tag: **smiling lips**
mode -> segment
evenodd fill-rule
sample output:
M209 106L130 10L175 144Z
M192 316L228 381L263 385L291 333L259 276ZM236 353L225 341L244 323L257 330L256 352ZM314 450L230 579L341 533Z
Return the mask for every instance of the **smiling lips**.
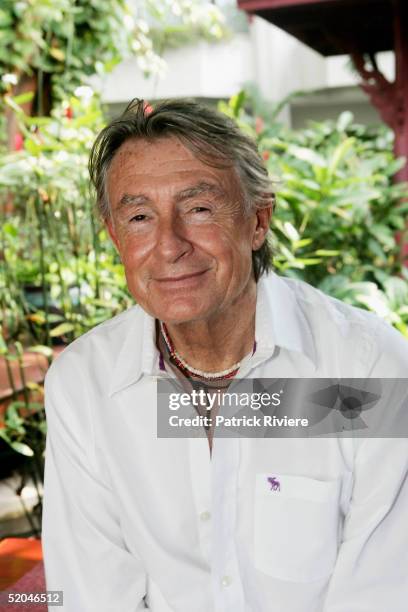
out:
M172 277L168 277L156 278L155 280L161 284L165 286L178 286L191 284L195 282L200 279L200 277L204 275L208 270L204 270L199 272L177 276Z

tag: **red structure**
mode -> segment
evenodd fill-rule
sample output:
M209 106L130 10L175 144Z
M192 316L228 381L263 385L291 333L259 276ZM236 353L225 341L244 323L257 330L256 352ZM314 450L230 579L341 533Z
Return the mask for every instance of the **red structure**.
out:
M395 134L395 154L408 158L408 0L237 0L239 8L264 18L295 37L324 56L349 54L362 79L361 87L368 95L385 123L392 128ZM394 82L390 82L380 71L376 62L375 53L393 49L395 53L396 74ZM408 180L408 161L397 176L397 180Z

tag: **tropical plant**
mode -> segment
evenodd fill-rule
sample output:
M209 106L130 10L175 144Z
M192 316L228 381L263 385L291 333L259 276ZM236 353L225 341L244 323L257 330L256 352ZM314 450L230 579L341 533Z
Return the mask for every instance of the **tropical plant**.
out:
M368 127L356 124L350 111L342 113L337 121L311 122L305 130L292 131L277 123L275 109L264 105L268 112L263 116L251 114L251 98L244 91L221 105L221 109L237 119L245 130L256 139L276 185L278 205L272 223L275 268L284 274L302 279L330 294L358 306L372 310L393 324L408 337L408 271L401 259L400 239L408 239L406 224L408 209L408 185L393 182L393 178L404 162L395 158L392 151L393 135L386 127ZM274 119L268 122L269 113Z
M221 12L210 2L177 0L159 2L118 0L108 3L83 0L23 0L16 2L5 0L0 7L0 109L6 111L0 115L0 200L2 208L0 274L0 304L2 331L0 338L0 356L5 363L11 392L0 428L0 441L24 458L21 469L22 482L17 491L20 496L28 476L36 486L39 500L34 513L26 512L33 534L39 535L41 520L41 483L43 476L46 427L42 385L26 379L24 357L27 352L41 353L51 363L54 344L66 343L132 304L118 257L93 207L93 197L89 190L87 164L90 146L104 122L99 101L87 85L90 76L108 71L128 55L135 55L145 75L159 71L163 65L161 55L165 49L198 39L217 40L226 33ZM21 385L13 377L17 368Z
M89 149L97 131L103 126L104 121L98 100L88 88L77 90L83 97L71 97L52 111L51 117L30 117L24 114L14 98L11 102L24 138L24 149L3 154L0 167L0 197L3 215L0 237L2 256L0 260L0 308L2 327L0 354L6 365L11 394L0 430L0 439L25 459L19 470L23 483L16 493L20 494L28 477L37 486L39 501L33 513L26 512L34 534L39 532L41 511L41 485L43 474L46 427L42 385L25 378L24 354L28 352L40 353L50 364L55 344L68 343L97 324L111 317L133 303L127 290L124 275L117 255L93 207L93 197L89 189L87 165ZM16 369L20 375L15 379Z
M43 397L43 388L40 384L27 380L24 367L23 358L24 351L20 341L7 346L0 327L0 355L4 360L6 365L9 383L12 391L12 396L5 411L3 424L0 428L0 440L6 443L11 450L16 452L21 458L19 464L20 482L15 492L19 497L24 513L31 528L32 534L39 535L41 530L42 496L42 486L44 470L44 454L46 435L46 424ZM37 495L37 502L32 512L27 509L22 493L29 478L34 485ZM11 365L17 362L19 374L22 384L22 390L19 394ZM40 352L51 361L52 351L47 347L32 347L31 351Z
M66 102L72 110L68 118L62 104L50 118L33 118L25 116L15 105L25 137L24 150L4 155L0 172L0 193L4 203L12 196L13 210L3 223L1 237L4 255L1 278L1 304L3 320L8 338L30 340L50 346L53 340L60 337L65 341L69 341L128 305L130 300L116 254L103 228L99 226L89 189L87 166L88 152L96 132L102 127L103 121L101 111L95 99L85 96L81 99L73 97Z
M80 85L86 84L85 77L111 70L118 62L130 55L135 55L145 73L155 73L162 65L161 54L165 48L202 38L214 41L226 35L222 13L210 2L175 0L163 0L159 1L141 0L136 3L125 0L113 0L106 2L83 0L18 0L3 0L0 10L0 75L0 93L8 93L13 96L25 92L27 85L35 94L33 113L40 116L49 113L55 101L66 99Z
M68 343L89 329L133 304L117 254L97 216L89 188L87 162L91 143L105 122L98 98L86 87L81 87L55 107L48 118L27 116L20 107L28 97L6 99L18 120L24 143L20 151L2 153L0 168L0 199L3 209L3 221L0 235L2 254L0 262L0 309L3 328L0 352L6 361L12 395L0 436L10 447L26 458L25 471L40 486L46 428L41 386L24 380L23 351L40 352L50 363L55 343ZM251 97L242 92L220 106L222 110L237 119L243 130L255 137L276 185L278 205L272 223L275 268L281 273L305 280L337 298L378 313L408 336L408 274L401 261L397 233L403 234L408 208L406 186L394 184L392 178L402 163L393 157L391 132L384 128L368 128L355 123L350 113L343 113L336 122L311 123L307 129L292 132L277 122L278 108L264 107L265 112L252 113ZM13 380L12 363L19 367L23 388L19 390Z

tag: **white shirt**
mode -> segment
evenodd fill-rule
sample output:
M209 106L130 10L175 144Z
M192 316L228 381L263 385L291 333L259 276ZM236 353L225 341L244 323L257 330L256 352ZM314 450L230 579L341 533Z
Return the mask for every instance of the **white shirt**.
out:
M64 590L64 612L133 612L146 609L156 612L386 612L406 612L408 597L408 440L404 438L373 439L327 438L214 438L212 459L206 438L158 438L156 434L156 380L161 374L155 341L154 320L137 305L91 330L68 346L48 370L45 383L48 430L46 453L43 542L47 590ZM256 351L239 375L253 378L292 377L408 377L408 342L395 330L374 315L330 298L305 283L282 278L272 273L258 282L256 316ZM265 483L266 474L273 474L282 485L283 496L270 495Z

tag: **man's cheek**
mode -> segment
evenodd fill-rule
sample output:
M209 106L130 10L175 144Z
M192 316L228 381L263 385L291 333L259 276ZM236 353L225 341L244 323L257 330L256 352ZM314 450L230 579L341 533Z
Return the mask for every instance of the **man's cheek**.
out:
M140 250L140 248L137 248L135 244L129 241L126 242L121 250L121 256L122 262L126 267L131 268L138 267L142 258L143 258L143 254Z
M148 256L154 251L154 243L152 237L142 236L128 236L124 244L123 250L127 260L130 264L139 265L140 262L145 261Z

